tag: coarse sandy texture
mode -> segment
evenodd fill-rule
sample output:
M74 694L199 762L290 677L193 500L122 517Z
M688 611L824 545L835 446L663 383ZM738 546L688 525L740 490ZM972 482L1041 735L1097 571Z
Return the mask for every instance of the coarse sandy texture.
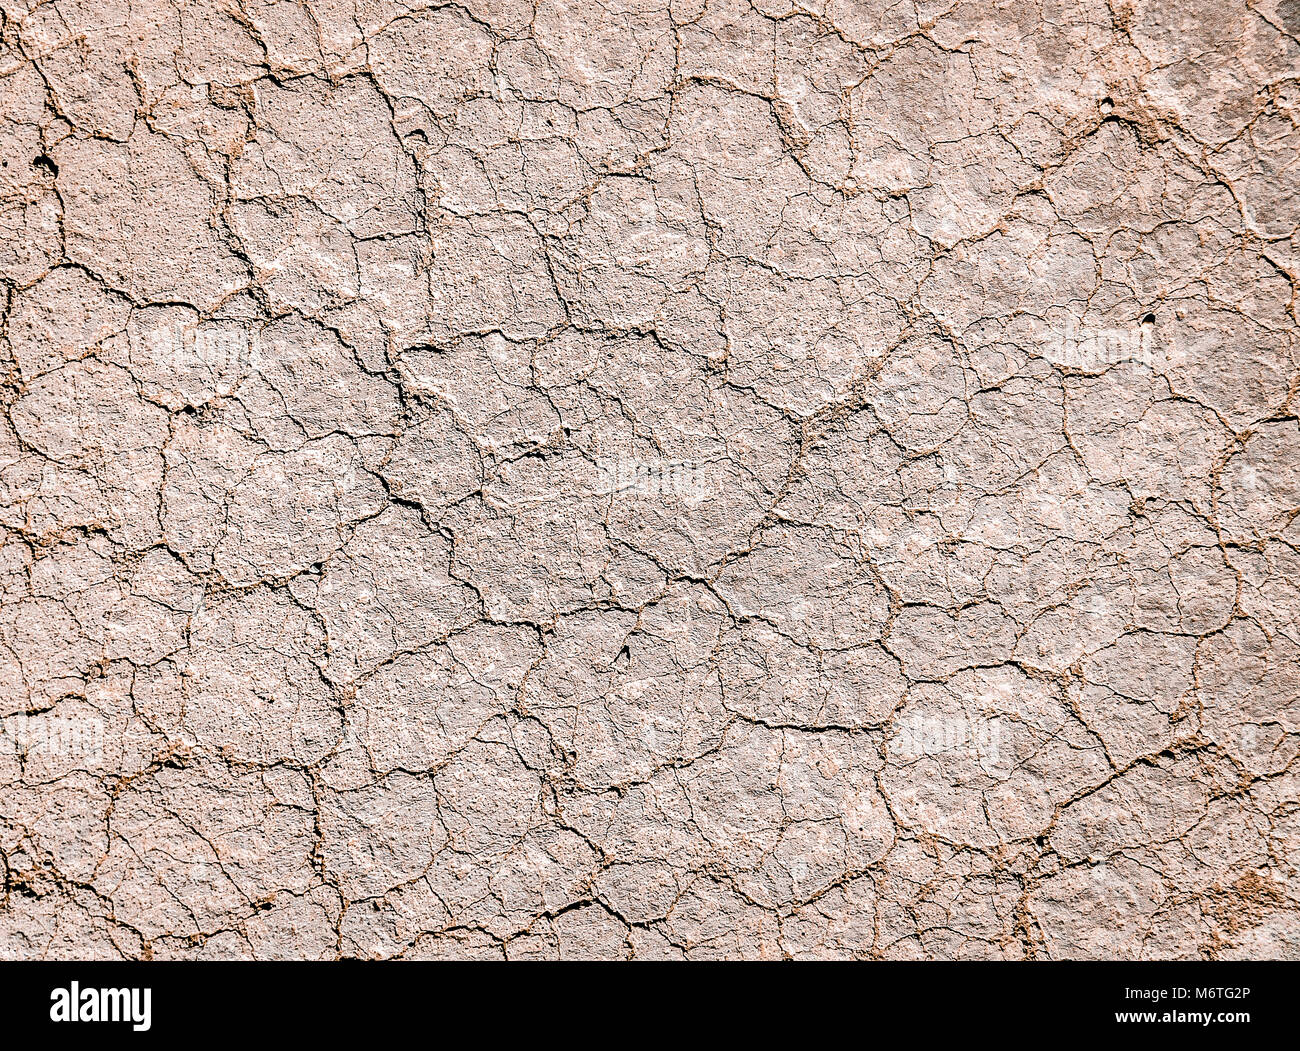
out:
M0 957L1300 958L1300 524L1296 283L1300 270L1300 0L951 1L791 0L0 0L0 292L0 597Z

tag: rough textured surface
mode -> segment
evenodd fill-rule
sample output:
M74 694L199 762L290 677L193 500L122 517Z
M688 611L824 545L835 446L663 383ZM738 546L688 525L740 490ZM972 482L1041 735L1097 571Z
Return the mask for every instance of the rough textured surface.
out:
M0 442L0 957L1300 957L1300 531L1296 278L1300 273L1300 1L461 0L0 0L0 288L4 292Z

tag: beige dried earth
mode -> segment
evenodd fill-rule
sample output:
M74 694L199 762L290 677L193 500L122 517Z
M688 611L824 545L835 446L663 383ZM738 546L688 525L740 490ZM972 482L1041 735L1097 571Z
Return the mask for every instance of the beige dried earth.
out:
M1297 279L1300 274L1300 0L938 0L459 0L1 0L0 168L3 408L0 442L0 958L667 957L1300 958L1300 459Z

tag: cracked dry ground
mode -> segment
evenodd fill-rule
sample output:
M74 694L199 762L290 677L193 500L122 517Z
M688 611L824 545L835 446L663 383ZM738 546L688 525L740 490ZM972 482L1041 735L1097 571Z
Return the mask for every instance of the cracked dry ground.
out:
M873 0L460 0L0 0L0 252L4 421L0 422L0 957L1295 957L1300 954L1297 764L1300 619L1298 368L1300 1L877 2Z

